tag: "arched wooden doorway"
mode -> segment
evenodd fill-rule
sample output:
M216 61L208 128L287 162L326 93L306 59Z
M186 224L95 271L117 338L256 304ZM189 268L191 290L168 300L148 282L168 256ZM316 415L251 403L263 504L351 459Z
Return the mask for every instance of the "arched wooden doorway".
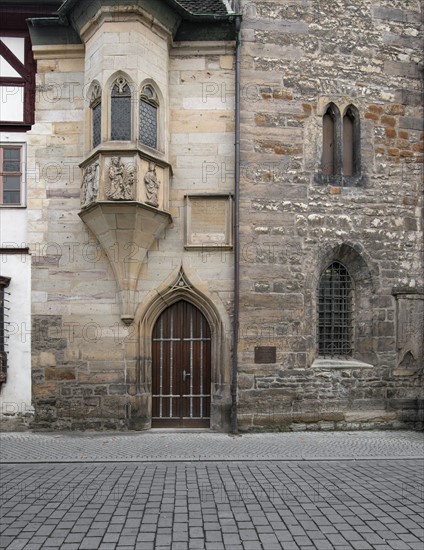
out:
M211 331L207 319L197 307L185 300L179 300L162 312L155 324L152 336L152 427L210 427L211 392Z

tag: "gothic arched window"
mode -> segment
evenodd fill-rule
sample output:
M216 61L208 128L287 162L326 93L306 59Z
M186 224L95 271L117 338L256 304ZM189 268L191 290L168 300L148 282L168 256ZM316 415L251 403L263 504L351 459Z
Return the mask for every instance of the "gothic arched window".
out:
M330 176L335 175L339 173L339 155L340 147L338 142L340 133L339 129L340 119L340 113L337 107L332 103L330 103L323 116L323 141L322 164L322 174Z
M95 83L92 88L90 96L91 119L92 139L92 148L97 147L101 142L101 89L99 84Z
M343 119L343 176L355 176L359 174L360 170L360 139L359 116L357 109L351 105L346 110Z
M131 140L132 129L131 126L131 92L129 84L124 77L118 77L112 85L111 102L111 140Z
M158 103L157 96L152 86L148 85L143 87L140 97L139 110L139 141L143 144L156 149L158 140Z

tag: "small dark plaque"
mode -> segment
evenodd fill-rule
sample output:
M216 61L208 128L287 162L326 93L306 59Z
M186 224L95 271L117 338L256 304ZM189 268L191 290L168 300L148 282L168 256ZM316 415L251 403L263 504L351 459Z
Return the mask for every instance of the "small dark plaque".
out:
M276 346L258 346L254 348L255 357L254 355L254 363L276 363Z

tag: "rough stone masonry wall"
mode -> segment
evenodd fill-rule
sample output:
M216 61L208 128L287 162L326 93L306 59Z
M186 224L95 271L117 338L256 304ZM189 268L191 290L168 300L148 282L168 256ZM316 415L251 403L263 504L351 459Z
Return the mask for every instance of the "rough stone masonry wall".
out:
M419 425L422 420L422 320L423 247L422 206L423 123L422 110L422 6L418 0L338 0L242 1L242 56L241 279L239 370L239 422L242 429L266 428L281 429L346 429L363 427ZM356 336L359 358L373 364L373 369L311 369L316 353L316 290L320 269L335 258L341 254L356 281ZM359 110L361 129L362 178L355 187L320 180L322 116L330 100L342 110L351 103ZM263 345L278 348L275 364L254 364L254 347ZM411 298L408 330L402 330L400 313L406 302L396 302L392 288L399 287ZM405 339L419 350L414 356L401 354Z

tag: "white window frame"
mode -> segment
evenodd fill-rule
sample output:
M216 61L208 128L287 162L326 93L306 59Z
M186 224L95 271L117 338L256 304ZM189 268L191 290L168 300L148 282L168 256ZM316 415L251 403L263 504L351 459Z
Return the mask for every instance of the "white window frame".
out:
M0 142L0 208L25 208L27 196L26 191L26 142ZM3 150L6 148L19 148L21 153L20 158L21 170L20 177L21 175L20 188L20 204L3 204L3 175L6 173L3 173Z

